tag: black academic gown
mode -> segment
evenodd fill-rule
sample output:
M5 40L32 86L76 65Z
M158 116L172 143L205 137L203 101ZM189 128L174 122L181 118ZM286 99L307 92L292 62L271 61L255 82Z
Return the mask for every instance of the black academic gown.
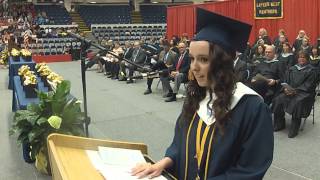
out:
M284 82L288 84L296 90L297 94L293 96L286 96L283 91L274 99L273 104L273 110L276 111L278 105L283 103L287 113L292 114L294 118L298 118L307 117L310 113L313 103L315 92L316 85L317 81L316 72L312 65L308 64L302 69L297 68L297 65L291 67L286 74L285 80Z
M293 66L297 63L297 60L292 53L288 54L281 54L279 55L278 60L286 65L286 69L288 69Z
M265 173L271 164L273 157L273 131L271 114L266 104L257 96L244 95L232 111L231 118L226 125L224 135L221 135L218 129L216 128L210 152L208 153L209 138L212 132L212 127L209 131L207 140L205 144L204 155L199 174L202 180L204 179L205 165L205 160L209 154L207 180L223 180L227 179L234 180L258 180L262 179ZM168 170L177 176L179 180L184 180L186 160L186 148L187 130L190 124L184 123L180 124L178 119L176 124L174 138L172 143L167 150L165 156L171 158L174 162L173 166ZM198 172L197 161L194 157L196 153L195 147L197 126L199 121L199 116L196 117L190 129L188 151L188 157L187 180L194 180ZM201 134L203 134L204 128L203 126Z
M284 78L284 75L286 71L286 67L284 62L279 61L265 61L258 64L257 65L254 70L252 74L252 77L254 77L258 74L260 74L268 79L281 80ZM277 95L280 89L280 85L276 84L272 86L267 85L267 82L261 81L257 81L253 83L251 83L251 87L255 90L262 96L264 97L266 104L270 104L274 96ZM258 83L262 83L262 85L260 84Z

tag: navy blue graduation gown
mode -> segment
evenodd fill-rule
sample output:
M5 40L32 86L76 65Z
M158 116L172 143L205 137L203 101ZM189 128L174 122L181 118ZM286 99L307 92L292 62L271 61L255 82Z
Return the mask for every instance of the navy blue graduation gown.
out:
M195 157L196 151L196 134L198 123L201 120L197 114L192 124L189 137L188 154L188 161L187 180L194 180L198 173L201 179L204 179L205 163L209 154L208 171L207 180L222 180L226 179L233 180L257 180L262 179L265 173L271 164L273 157L273 129L271 115L270 111L266 104L257 96L244 95L232 111L231 119L226 123L224 136L220 134L218 128L216 128L214 137L212 141L211 151L208 153L208 146L213 128L211 128L205 145L203 159L201 165L200 171L198 171L197 160ZM178 119L176 124L174 137L172 143L167 150L165 156L171 158L174 164L168 171L176 175L179 180L184 180L186 157L186 146L187 130L190 124L181 124ZM207 125L203 122L201 135Z

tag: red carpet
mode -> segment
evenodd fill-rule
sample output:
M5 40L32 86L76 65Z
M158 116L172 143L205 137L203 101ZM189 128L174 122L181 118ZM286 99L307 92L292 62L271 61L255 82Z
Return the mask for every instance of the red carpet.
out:
M40 55L33 55L32 57L33 61L37 63L44 62L48 63L53 62L61 62L72 61L72 56L69 54L65 55L42 55L44 56Z

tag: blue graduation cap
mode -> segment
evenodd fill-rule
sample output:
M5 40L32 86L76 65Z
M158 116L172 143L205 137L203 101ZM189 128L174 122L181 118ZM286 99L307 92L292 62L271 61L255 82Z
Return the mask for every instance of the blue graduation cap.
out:
M196 33L194 40L197 41L207 41L216 44L220 45L223 49L229 52L234 51L244 52L246 48L247 42L248 41L252 26L234 19L229 18L201 8L197 8L196 11L197 16L196 29Z

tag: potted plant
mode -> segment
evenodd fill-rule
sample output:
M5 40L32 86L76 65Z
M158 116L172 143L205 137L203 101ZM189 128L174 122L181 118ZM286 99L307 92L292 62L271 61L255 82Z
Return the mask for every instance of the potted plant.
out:
M16 50L18 49L13 48L11 51L11 54L13 61L17 61L16 62L20 61L20 51Z
M26 98L36 98L37 96L37 91L36 93L37 85L37 80L36 76L35 76L33 71L29 71L29 73L26 73L24 77L23 86L24 92L25 90Z
M4 65L6 67L8 63L8 51L7 50L3 50L1 53L0 58L0 65Z
M41 70L43 71L39 71L40 73L41 80L43 81L44 85L44 86L49 88L50 86L50 85L47 80L47 76L52 72L50 68L47 66L46 67Z
M25 62L26 61L31 61L32 59L31 52L30 51L26 49L22 49L21 52L22 56Z
M20 77L22 87L23 85L24 77L26 73L30 71L30 67L27 65L22 65L18 70L18 74Z
M38 63L35 65L35 69L38 76L40 76L40 73L44 70L42 69L48 68L47 64L45 63Z
M26 149L30 147L30 156L29 158L36 161L35 165L38 170L43 173L50 174L50 167L47 150L47 138L50 133L58 133L82 136L84 135L83 122L84 124L84 114L81 112L80 103L76 98L70 96L70 81L62 81L57 87L55 91L51 91L46 93L42 92L37 92L40 100L39 104L32 104L28 105L27 110L18 110L14 115L13 124L9 134L18 134L18 143L23 144Z
M54 72L51 72L47 77L47 81L49 85L50 83L49 90L56 89L57 85L61 83L63 81L63 77Z

